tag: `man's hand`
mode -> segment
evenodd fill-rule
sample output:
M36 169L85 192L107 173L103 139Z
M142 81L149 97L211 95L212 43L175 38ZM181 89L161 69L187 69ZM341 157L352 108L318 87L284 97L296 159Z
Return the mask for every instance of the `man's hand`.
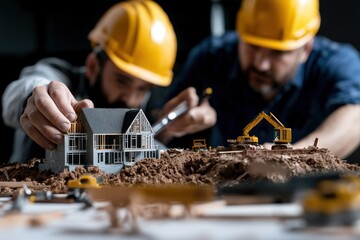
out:
M189 87L183 91L178 95L167 102L162 110L161 118L166 115L179 104L183 101L186 101L188 104L189 110L180 117L171 122L156 138L165 144L169 142L173 137L181 137L185 135L201 131L213 126L216 122L217 117L215 110L211 107L207 98L203 99L199 104L199 97L196 93L195 88Z
M83 100L78 102L67 87L62 82L53 81L45 86L39 86L34 89L31 96L28 98L26 106L20 120L21 125L24 130L31 139L44 148L50 150L54 149L57 145L63 141L63 134L68 131L70 127L70 123L77 119L77 114L81 108L90 108L94 106L90 100Z

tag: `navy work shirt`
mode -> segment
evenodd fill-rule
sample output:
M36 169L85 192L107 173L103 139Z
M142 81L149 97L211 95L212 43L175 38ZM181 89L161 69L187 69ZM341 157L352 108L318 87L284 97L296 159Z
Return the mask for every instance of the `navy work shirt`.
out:
M210 103L215 109L217 113L217 123L215 129L215 135L211 142L212 146L227 145L227 139L234 139L243 133L243 128L250 122L262 111L271 112L287 127L292 129L294 143L313 131L337 108L345 104L360 103L360 60L358 51L350 45L337 43L326 38L318 36L316 37L313 49L307 61L300 66L294 78L286 84L276 96L270 101L265 101L260 94L251 89L245 75L241 70L238 55L238 46L239 40L236 32L231 32L219 37L211 37L204 40L192 50L179 76L175 79L174 84L169 92L169 98L173 97L182 90L193 85L197 90L198 96L207 87L213 87L213 94L210 99ZM259 139L259 143L272 142L273 138L274 127L264 119L264 120L250 131L250 135L256 135Z

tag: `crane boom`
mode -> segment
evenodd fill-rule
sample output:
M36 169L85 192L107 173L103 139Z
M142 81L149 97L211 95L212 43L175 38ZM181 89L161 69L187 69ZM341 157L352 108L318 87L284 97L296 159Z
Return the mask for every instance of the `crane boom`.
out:
M247 135L248 136L250 131L259 123L265 118L270 124L276 128L283 128L285 127L270 111L270 116L268 115L263 111L243 129L243 135Z

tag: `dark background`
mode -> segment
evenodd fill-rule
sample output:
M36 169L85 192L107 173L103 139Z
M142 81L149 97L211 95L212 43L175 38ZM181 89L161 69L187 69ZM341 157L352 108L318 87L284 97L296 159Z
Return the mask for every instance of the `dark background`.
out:
M0 92L1 96L8 83L18 78L21 69L26 66L34 64L39 58L50 56L63 58L78 66L84 64L85 58L91 49L86 36L104 12L111 6L120 1L110 0L88 0L84 1L68 0L54 0L50 1L40 0L1 0L0 5L0 67L1 71ZM162 7L167 12L176 32L178 41L178 53L174 71L176 75L191 48L205 37L211 34L210 19L211 5L220 4L224 7L226 30L234 29L236 12L241 0L156 0ZM320 34L341 42L349 42L360 50L360 33L358 25L360 21L360 1L350 0L321 0L320 4L322 20ZM10 156L12 145L12 138L13 130L5 126L1 120L1 135L6 144L2 145L3 152L1 162L6 162ZM356 153L348 159L350 162L358 160L360 162L360 154ZM159 89L160 93L164 89Z

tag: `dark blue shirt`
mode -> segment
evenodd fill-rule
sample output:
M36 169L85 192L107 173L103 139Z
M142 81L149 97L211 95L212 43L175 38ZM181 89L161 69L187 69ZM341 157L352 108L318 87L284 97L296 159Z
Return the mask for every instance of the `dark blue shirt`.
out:
M360 103L360 60L358 51L350 45L337 43L326 38L318 36L315 40L313 49L307 61L299 67L295 77L285 85L272 101L266 101L257 93L251 89L245 75L241 70L238 55L238 36L235 31L219 37L211 37L204 40L192 50L182 70L175 80L174 84L169 92L169 98L173 97L182 90L193 85L197 90L199 96L205 87L213 87L213 93L210 102L217 112L217 123L214 130L215 134L211 142L212 146L227 145L226 140L235 138L243 133L243 128L262 111L271 112L287 127L292 129L294 143L313 131L337 108L345 104ZM274 127L266 121L263 121L250 131L250 135L258 136L260 143L273 142L273 133Z

